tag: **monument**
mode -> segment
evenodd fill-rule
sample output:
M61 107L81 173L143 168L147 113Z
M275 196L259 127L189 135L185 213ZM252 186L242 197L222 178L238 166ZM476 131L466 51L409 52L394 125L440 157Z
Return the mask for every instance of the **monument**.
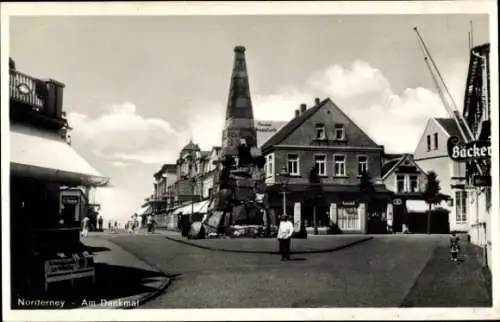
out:
M212 206L203 222L204 229L208 234L232 236L253 235L263 236L269 234L270 224L270 212L265 186L264 159L257 147L257 135L254 120L245 55L245 47L237 45L234 49L234 61L230 84L225 121L222 137L219 179L214 185Z

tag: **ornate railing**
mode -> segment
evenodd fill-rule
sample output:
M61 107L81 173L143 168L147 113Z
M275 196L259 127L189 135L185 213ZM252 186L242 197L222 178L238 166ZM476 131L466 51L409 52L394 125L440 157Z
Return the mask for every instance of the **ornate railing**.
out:
M9 89L10 99L22 103L27 104L32 106L34 110L38 111L42 111L45 106L45 102L42 97L48 92L47 84L43 81L38 79L22 73L16 70L11 69L9 76Z

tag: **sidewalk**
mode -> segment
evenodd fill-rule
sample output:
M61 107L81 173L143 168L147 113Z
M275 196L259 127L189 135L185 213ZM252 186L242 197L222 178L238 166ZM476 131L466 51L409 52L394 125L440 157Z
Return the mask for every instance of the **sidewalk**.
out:
M465 242L461 244L462 252L462 261L455 263L450 260L449 245L438 245L433 255L401 305L403 307L487 307L492 305L492 297L490 285L490 277L482 266L481 249L475 245Z
M105 238L99 238L99 236L90 236L82 241L88 247L89 252L93 253L96 269L96 289L91 296L95 299L95 306L92 304L86 306L89 308L101 308L105 309L128 308L135 308L164 291L171 280L157 269L131 254ZM85 308L86 304L81 306ZM89 304L90 300L86 302Z

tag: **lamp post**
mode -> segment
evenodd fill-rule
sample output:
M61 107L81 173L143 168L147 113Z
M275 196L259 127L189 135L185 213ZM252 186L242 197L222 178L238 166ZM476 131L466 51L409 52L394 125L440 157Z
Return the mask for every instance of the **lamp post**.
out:
M286 167L287 166L283 166L279 174L282 179L281 178L282 190L282 200L283 214L285 217L286 213L286 204L287 206L286 197L286 190L289 178L289 173Z
M192 199L191 208L191 212L189 216L189 220L190 224L192 224L192 220L194 212L195 194L196 178L192 177L194 178L191 178L192 192Z

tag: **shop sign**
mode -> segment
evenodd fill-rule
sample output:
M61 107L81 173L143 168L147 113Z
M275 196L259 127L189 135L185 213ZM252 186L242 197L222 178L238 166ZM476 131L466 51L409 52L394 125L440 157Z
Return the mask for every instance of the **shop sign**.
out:
M396 205L402 205L402 200L398 198L397 198L393 200L393 204Z
M357 201L341 201L341 206L345 207L349 207L356 208L358 207L358 205Z
M491 158L492 154L492 149L490 141L472 141L467 143L463 143L459 138L455 136L451 136L448 140L447 144L448 154L451 159L458 162L464 162L472 160L481 159L486 159Z
M473 179L473 185L477 187L491 187L491 176L474 176Z
M62 196L62 203L65 204L78 204L79 202L79 197L77 196Z

